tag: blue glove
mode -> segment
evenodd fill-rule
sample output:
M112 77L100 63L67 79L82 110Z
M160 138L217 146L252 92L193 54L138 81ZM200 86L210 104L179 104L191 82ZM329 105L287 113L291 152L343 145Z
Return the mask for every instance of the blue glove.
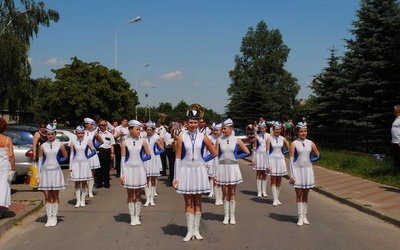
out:
M91 158L92 157L97 153L95 149L91 150L90 150L91 149L87 146L85 151L86 155L87 158ZM92 152L88 153L90 151L89 150Z
M211 154L209 154L205 157L203 157L203 159L206 163L207 162L213 159L215 156Z
M157 155L158 155L164 152L165 150L159 147L157 143L155 143L154 146L154 154Z
M143 162L151 159L151 155L147 155L144 151L144 150L142 147L141 154L140 155Z
M321 159L320 155L317 155L313 157L310 157L310 160L312 163L317 161Z

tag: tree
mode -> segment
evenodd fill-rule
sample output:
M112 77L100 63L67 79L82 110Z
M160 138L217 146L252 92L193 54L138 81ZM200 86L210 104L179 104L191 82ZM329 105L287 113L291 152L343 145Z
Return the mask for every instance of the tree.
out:
M251 26L243 39L241 49L242 55L235 55L235 68L228 73L232 82L227 90L230 101L226 107L227 109L226 114L235 121L235 125L244 126L248 120L258 120L259 116L263 116L270 120L278 120L285 116L290 116L290 108L294 106L293 101L299 90L297 79L284 69L284 65L291 50L283 43L280 31L276 29L269 30L265 22L261 21L257 25L256 31Z
M51 9L46 10L43 2L36 3L31 0L20 0L21 4L22 10L18 10L13 0L5 0L0 2L0 94L0 108L9 110L11 115L15 115L18 109L26 109L32 103L32 99L30 90L31 78L30 80L31 69L28 60L28 55L30 47L30 42L33 37L38 35L40 25L49 27L51 21L59 21L59 13Z
M130 85L126 80L121 77L121 73L115 70L110 70L106 67L101 65L97 62L90 63L86 63L73 56L72 63L64 66L64 68L53 70L51 71L56 74L54 83L49 79L41 79L39 86L39 94L35 100L35 109L44 113L41 118L51 119L58 118L62 115L73 125L81 123L84 117L93 117L96 115L108 120L117 119L124 117L134 117L135 112L135 108L138 103L138 98L135 91L130 89Z

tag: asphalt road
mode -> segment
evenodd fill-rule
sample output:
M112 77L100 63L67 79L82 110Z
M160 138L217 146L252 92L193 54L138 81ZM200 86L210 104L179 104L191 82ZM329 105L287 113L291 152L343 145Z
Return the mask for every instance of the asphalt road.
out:
M160 178L157 189L159 194L155 207L142 207L141 219L142 225L133 227L129 225L129 217L125 189L120 186L118 179L112 177L112 188L96 190L94 198L88 199L86 208L74 208L75 200L72 181L62 193L57 226L52 228L44 228L45 216L44 209L31 215L3 235L0 239L1 249L52 249L161 249L323 249L400 249L400 229L390 224L312 191L310 193L308 218L311 224L300 227L296 226L297 216L294 189L284 180L280 199L283 205L278 207L272 207L271 192L268 188L269 198L256 198L255 174L248 162L241 161L241 169L245 181L238 186L237 192L236 225L223 225L223 206L214 206L214 198L203 197L203 211L200 231L205 240L192 240L186 243L181 241L186 233L186 223L183 198L171 188L164 185L165 177Z

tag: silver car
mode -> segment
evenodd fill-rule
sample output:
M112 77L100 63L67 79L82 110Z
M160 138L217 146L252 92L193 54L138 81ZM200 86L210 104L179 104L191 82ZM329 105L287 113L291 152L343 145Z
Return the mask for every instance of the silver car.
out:
M4 134L11 138L14 146L15 164L16 169L17 173L17 176L25 176L28 174L30 166L34 163L33 162L32 156L33 158L32 146L26 143L20 136L17 132L11 131L5 131Z

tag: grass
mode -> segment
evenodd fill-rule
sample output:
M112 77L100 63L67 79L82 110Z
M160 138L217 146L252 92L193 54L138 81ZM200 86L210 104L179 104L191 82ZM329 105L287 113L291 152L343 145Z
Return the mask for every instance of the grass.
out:
M392 159L385 157L381 160L377 160L374 156L366 154L362 154L351 152L346 152L333 150L321 149L320 147L321 159L317 164L322 167L341 172L346 173L379 183L395 187L400 187L400 174L396 174L392 165Z

